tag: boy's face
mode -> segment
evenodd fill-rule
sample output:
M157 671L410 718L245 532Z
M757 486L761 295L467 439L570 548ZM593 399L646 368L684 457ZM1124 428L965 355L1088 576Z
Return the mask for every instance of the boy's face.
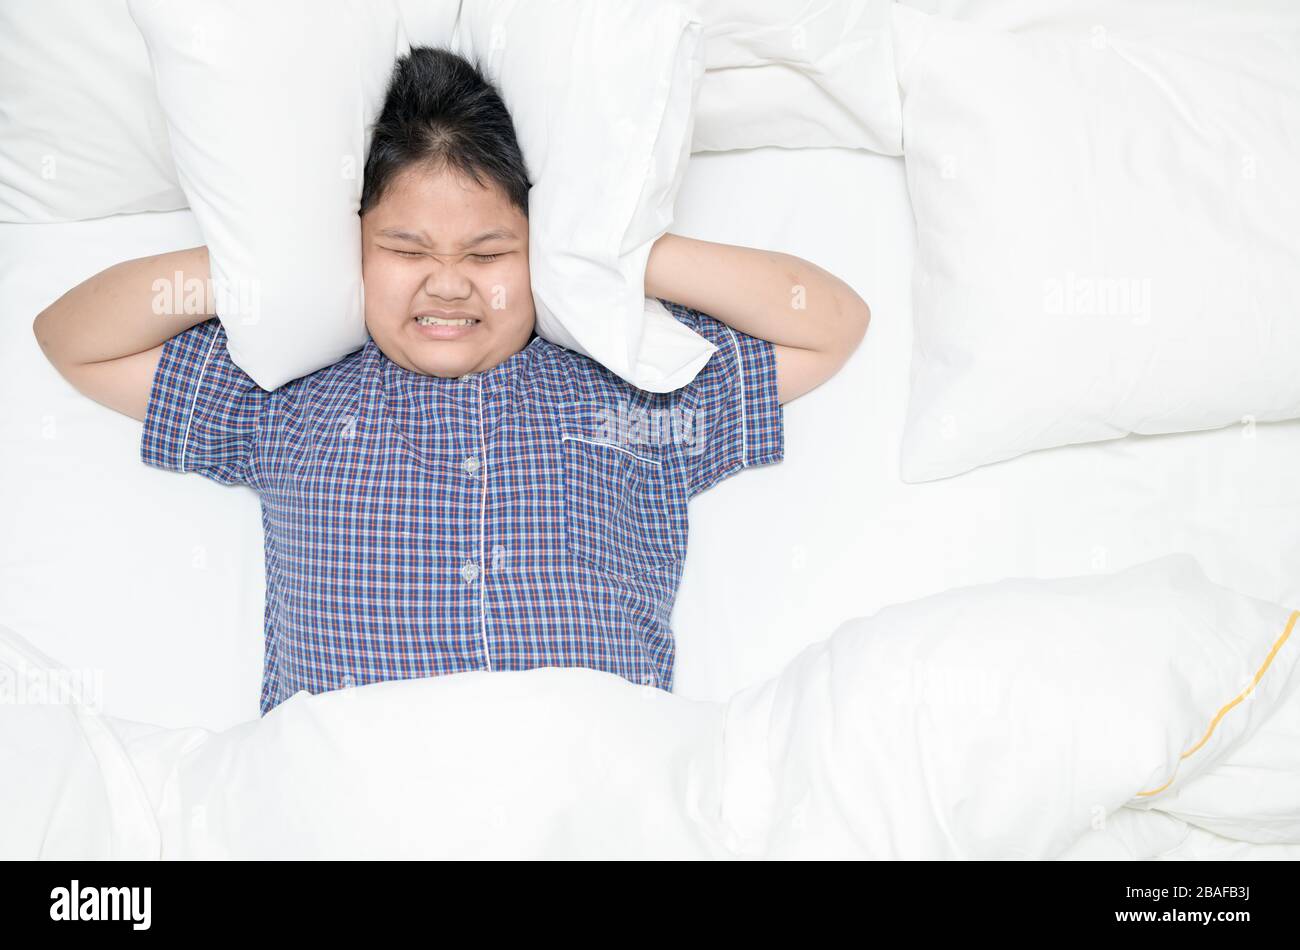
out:
M451 169L432 171L415 165L394 176L380 201L362 216L362 256L366 325L371 337L387 357L407 370L431 376L455 377L492 368L525 347L536 321L528 265L528 221L494 182L481 185ZM421 325L420 316L451 321L474 319L472 325Z

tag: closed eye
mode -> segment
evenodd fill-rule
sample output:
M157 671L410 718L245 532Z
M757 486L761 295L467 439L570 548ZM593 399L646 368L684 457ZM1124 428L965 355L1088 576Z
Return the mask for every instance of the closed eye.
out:
M392 252L402 257L409 258L421 257L424 256L423 252L411 251L392 248L387 248ZM476 254L470 256L480 263L491 263L503 255L500 254L490 254L482 255Z

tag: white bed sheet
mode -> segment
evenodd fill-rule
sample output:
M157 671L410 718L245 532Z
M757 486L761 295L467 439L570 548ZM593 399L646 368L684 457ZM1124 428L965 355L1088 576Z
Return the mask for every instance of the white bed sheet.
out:
M202 240L189 211L121 216L68 224L0 226L0 411L0 538L0 623L92 679L106 713L159 724L225 727L256 714L261 674L264 579L259 503L253 492L150 469L139 460L140 423L81 396L48 365L30 329L36 314L65 290L116 261L199 244Z
M1014 576L1054 577L1117 570L1169 553L1190 552L1214 582L1278 603L1300 600L1300 421L1052 449L938 482L905 486L896 474L912 345L909 308L913 231L901 160L858 151L760 149L694 155L678 203L676 233L793 253L844 277L874 308L868 339L839 376L786 408L786 461L727 480L693 502L690 550L673 619L679 645L675 693L716 702L779 672L802 647L827 637L842 621L948 588ZM261 670L264 581L259 503L251 491L148 469L138 461L139 423L78 397L45 363L28 327L36 313L70 285L117 260L199 242L188 211L60 225L0 226L0 445L11 464L0 468L0 621L62 661L102 673L104 713L162 725L222 729L255 716Z

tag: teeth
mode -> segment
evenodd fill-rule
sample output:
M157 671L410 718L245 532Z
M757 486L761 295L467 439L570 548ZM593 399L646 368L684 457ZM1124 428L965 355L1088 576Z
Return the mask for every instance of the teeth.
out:
M421 316L416 319L420 325L431 326L468 326L478 322L477 320L465 318L459 319L449 319L432 316Z

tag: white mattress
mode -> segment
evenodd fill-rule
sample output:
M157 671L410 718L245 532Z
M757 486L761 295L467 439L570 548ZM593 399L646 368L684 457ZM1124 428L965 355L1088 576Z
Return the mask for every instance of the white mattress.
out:
M725 480L693 502L690 551L673 620L679 643L676 693L717 702L776 673L806 645L825 638L844 620L950 587L1016 576L1051 577L1118 570L1167 553L1193 553L1212 581L1285 605L1300 599L1300 422L1124 440L1045 451L935 483L903 485L896 470L910 362L909 290L913 234L901 160L852 150L762 150L694 155L679 203L678 234L790 252L843 277L872 305L874 319L866 341L839 376L786 408L786 461ZM263 555L259 503L253 492L148 469L138 461L139 423L77 396L45 363L29 329L34 314L74 283L117 260L199 243L189 212L127 216L69 225L0 226L0 446L8 463L0 468L0 626L8 626L62 662L102 674L103 712L161 725L221 729L256 716L262 657Z

